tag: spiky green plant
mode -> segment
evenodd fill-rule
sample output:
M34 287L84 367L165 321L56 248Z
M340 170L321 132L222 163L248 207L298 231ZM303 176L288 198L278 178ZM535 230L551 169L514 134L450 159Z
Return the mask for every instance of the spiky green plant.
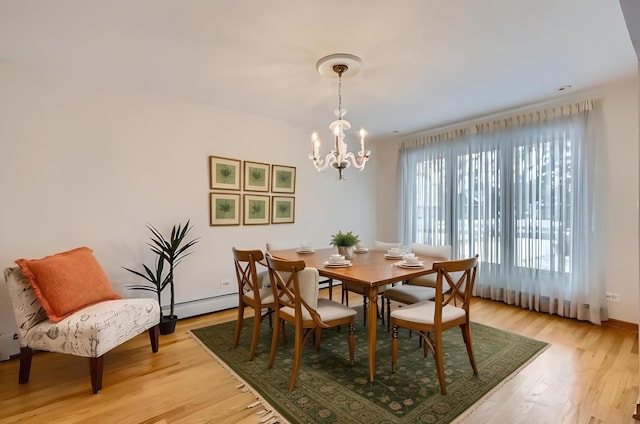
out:
M189 219L184 226L180 224L173 226L169 239L165 238L160 231L156 229L152 224L146 224L152 235L148 244L151 251L157 255L154 270L143 263L144 272L139 271L125 267L125 269L147 280L151 284L139 284L126 286L133 290L141 290L155 292L157 296L159 304L161 304L161 293L168 286L170 290L170 316L174 316L175 298L174 271L178 264L187 256L192 253L187 251L200 240L197 238L189 241L185 241L186 236L192 230ZM168 271L165 275L165 263L169 265Z

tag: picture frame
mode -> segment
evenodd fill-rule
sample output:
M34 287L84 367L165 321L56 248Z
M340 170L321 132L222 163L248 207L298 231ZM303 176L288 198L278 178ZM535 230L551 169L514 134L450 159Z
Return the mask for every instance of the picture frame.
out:
M295 167L279 165L272 165L271 179L272 181L271 187L271 191L275 193L295 193L295 185L296 169Z
M244 161L244 191L268 192L270 185L270 164L248 161Z
M227 226L240 225L241 208L240 197L240 193L228 193L210 192L210 226Z
M272 210L271 213L271 223L273 224L294 223L295 215L295 197L283 196L272 196L271 203Z
M209 156L210 189L235 190L240 190L241 186L241 161L234 159L215 156Z
M244 225L262 225L269 224L270 220L270 196L264 195L244 194L243 219Z

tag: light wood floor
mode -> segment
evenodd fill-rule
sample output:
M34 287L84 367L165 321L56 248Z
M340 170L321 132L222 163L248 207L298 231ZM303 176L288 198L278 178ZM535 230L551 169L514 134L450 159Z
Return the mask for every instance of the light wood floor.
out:
M34 354L30 383L23 385L17 384L18 360L0 362L0 423L234 423L257 423L260 418L256 413L260 408L247 409L256 400L251 394L238 389L236 380L187 334L187 330L235 319L235 309L180 321L175 334L161 337L160 352L152 354L146 332L105 355L103 390L98 396L91 393L87 359L51 353ZM640 423L632 419L638 397L638 337L635 332L590 324L528 311L494 302L477 299L472 306L472 317L475 321L551 343L550 347L467 417L464 423ZM358 298L354 296L351 305L358 304Z

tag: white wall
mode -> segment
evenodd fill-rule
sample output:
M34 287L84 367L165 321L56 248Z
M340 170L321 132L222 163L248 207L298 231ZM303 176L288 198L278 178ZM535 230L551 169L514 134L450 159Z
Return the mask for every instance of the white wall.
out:
M634 323L638 322L639 275L638 262L639 253L638 222L639 164L638 77L634 76L558 99L557 103L567 103L574 99L592 98L596 101L592 117L596 122L598 142L600 146L600 159L604 170L601 181L604 197L601 202L604 212L602 225L604 229L603 248L607 291L621 294L622 301L618 303L608 303L610 318ZM396 240L399 236L397 229L397 210L394 206L397 202L397 158L400 139L382 140L376 143L378 170L376 175L378 188L376 202L377 210L376 233L387 240Z
M142 295L125 289L125 285L141 281L121 267L138 267L141 262L154 263L146 245L148 238L147 222L166 232L175 223L190 219L194 227L192 234L202 239L176 272L178 303L218 297L236 290L230 247L264 249L266 240L307 238L316 247L328 247L330 235L338 230L354 230L366 243L375 239L375 165L361 172L346 170L348 181L336 181L335 172L317 173L307 158L310 148L309 129L292 127L287 124L193 102L120 88L74 83L49 75L4 65L0 62L0 215L0 265L11 266L16 258L36 258L83 245L91 247L117 290L127 298ZM295 223L258 226L209 227L209 192L208 159L210 155L297 167ZM195 309L184 309L182 316L237 304L236 296L228 296L226 303L213 302ZM232 280L231 289L220 287L221 280ZM0 285L0 298L6 295L6 289Z

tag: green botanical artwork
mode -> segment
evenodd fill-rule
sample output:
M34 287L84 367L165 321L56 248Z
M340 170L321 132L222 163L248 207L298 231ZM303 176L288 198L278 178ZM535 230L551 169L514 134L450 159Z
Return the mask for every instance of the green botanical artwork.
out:
M249 200L248 204L249 208L249 219L266 219L266 212L265 201L261 200Z
M290 218L292 214L291 205L292 207L291 201L276 201L275 206L275 210L276 218Z
M291 188L292 186L292 174L290 171L286 171L276 170L275 176L276 180L276 186L280 188Z
M236 210L235 212L236 205L236 201L229 199L216 199L215 216L217 220L229 219L233 219L236 215Z
M236 166L231 165L220 163L216 164L216 181L219 183L230 184L234 184L236 180Z
M249 184L255 186L266 186L266 169L262 168L251 167L249 171Z

